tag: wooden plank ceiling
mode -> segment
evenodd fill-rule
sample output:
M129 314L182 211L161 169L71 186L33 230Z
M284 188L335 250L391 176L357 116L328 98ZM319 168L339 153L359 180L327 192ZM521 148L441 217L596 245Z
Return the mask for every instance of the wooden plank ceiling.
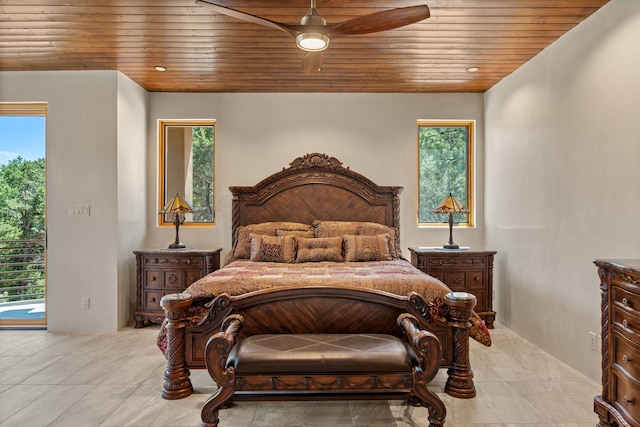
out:
M208 92L418 92L485 92L605 4L606 0L317 0L317 11L331 24L389 8L427 4L431 11L431 18L402 28L364 36L334 37L325 53L321 71L306 75L302 68L303 51L297 48L293 37L283 32L219 14L190 0L3 0L0 4L0 71L53 70L119 70L149 91ZM282 23L297 24L310 8L309 0L220 0L219 4ZM154 71L156 65L166 66L167 72ZM477 72L466 71L470 67L479 67Z

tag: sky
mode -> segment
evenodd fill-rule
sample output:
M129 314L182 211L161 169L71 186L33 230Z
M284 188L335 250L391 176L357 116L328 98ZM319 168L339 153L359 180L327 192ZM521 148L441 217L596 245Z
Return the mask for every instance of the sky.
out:
M0 165L6 164L11 160L19 156L26 160L36 160L45 156L45 116L0 116Z

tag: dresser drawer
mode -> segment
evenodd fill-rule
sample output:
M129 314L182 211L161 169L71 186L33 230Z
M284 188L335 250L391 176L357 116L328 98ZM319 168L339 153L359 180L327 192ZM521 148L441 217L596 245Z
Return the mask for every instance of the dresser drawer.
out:
M481 290L487 287L486 275L484 270L464 270L466 269L448 270L432 268L427 270L428 274L440 280L448 285L453 291L464 291L473 293L473 290Z
M204 276L202 270L185 270L184 275L185 273L185 287L187 287L199 279Z
M628 310L621 308L618 306L613 306L611 323L614 329L621 332L625 336L632 341L640 344L640 316Z
M486 291L477 289L475 290L471 290L468 292L472 294L476 297L477 301L477 302L476 306L474 310L478 313L479 313L487 311L487 301Z
M204 265L204 259L200 256L188 256L163 255L159 256L143 256L143 264L145 268L152 268L156 266L163 268L170 268L175 267L182 268L197 267L202 268Z
M173 269L169 270L164 270L162 271L164 287L169 288L180 289L184 287L184 282L183 277L184 271Z
M445 282L452 290L457 291L467 291L467 272L464 270L458 270L456 271L448 271L445 275Z
M144 273L144 286L147 288L161 288L163 285L163 275L161 269L147 269Z
M486 262L486 257L472 257L450 256L428 256L426 263L427 268L433 267L444 266L448 267L453 266L457 267L462 268L470 266L485 266L487 261Z
M467 272L467 286L469 290L473 293L473 289L481 289L485 288L485 270L471 270Z
M613 387L612 405L624 416L626 421L633 425L640 425L640 383L628 377L623 373L615 370L613 376Z
M162 310L160 305L160 301L163 295L162 291L149 291L144 293L144 309L149 310Z
M612 363L618 366L616 368L622 370L629 374L629 376L639 381L640 381L640 356L640 343L632 341L623 335L616 331L613 335L613 346Z
M633 293L628 290L618 286L612 286L612 298L614 305L637 316L640 316L640 295Z

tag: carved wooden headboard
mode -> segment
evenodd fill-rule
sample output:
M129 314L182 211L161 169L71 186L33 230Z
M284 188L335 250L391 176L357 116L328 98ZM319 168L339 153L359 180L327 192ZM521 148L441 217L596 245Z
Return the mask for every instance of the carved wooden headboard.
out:
M375 222L399 228L399 195L403 187L379 186L367 178L344 167L336 158L318 153L311 153L293 160L288 167L266 178L251 188L235 186L229 188L233 196L232 207L232 219L233 237L238 226L249 224L276 221L290 221L310 224L314 220L359 221Z

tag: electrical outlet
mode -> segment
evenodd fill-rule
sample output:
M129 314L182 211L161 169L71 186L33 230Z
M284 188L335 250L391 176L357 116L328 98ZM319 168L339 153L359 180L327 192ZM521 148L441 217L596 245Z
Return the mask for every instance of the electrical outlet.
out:
M81 301L81 303L82 309L87 310L91 309L90 308L90 298L88 297L83 297Z
M599 347L598 342L598 336L597 334L593 332L589 332L590 340L590 346L591 350L596 351L597 351Z
M602 339L601 335L597 335L597 349L598 351L602 351Z

